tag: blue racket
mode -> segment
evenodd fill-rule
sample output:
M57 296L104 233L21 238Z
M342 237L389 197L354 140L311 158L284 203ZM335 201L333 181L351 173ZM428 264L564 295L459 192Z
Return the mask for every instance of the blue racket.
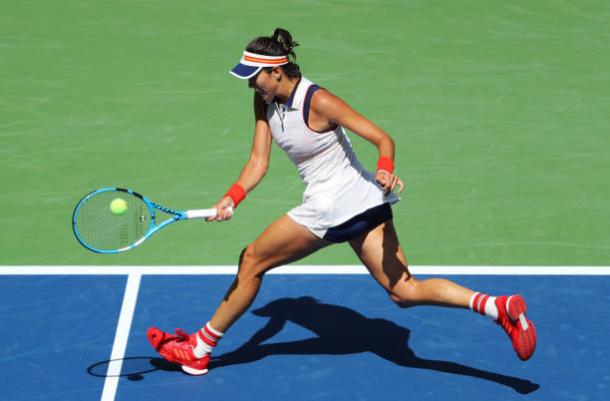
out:
M86 248L94 252L111 254L127 251L139 245L161 229L177 221L198 218L212 217L216 215L216 209L203 209L182 211L170 209L155 203L133 190L113 187L108 187L93 191L82 198L77 204L73 213L72 224L74 233L78 241ZM157 224L157 210L167 214L169 218Z

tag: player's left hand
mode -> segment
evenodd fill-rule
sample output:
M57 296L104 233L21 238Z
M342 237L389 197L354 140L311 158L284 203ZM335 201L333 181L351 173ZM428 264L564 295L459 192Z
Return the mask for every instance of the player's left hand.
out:
M381 188L386 195L397 187L397 193L403 192L404 186L403 181L393 174L388 172L384 170L378 170L375 177Z

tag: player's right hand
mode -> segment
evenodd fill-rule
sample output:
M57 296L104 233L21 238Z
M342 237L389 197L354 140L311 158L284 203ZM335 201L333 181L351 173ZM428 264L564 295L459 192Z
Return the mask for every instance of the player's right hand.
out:
M220 222L225 221L231 219L232 215L233 215L232 208L234 208L234 203L231 197L225 196L219 200L212 208L216 209L217 213L214 217L210 217L205 220L209 222L214 221Z

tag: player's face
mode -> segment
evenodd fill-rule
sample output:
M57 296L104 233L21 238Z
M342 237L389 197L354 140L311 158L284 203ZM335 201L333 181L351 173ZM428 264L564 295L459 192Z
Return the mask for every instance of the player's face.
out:
M275 79L273 79L273 74L265 70L261 70L261 72L256 75L248 80L248 86L253 89L260 94L264 101L268 101L272 100L275 96L280 83Z

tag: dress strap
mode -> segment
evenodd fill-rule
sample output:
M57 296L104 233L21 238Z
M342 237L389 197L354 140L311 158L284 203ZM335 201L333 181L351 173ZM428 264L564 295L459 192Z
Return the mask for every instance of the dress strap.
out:
M310 105L313 94L320 88L318 85L312 84L307 90L303 104L303 117L304 121L308 128L312 129L309 125L308 118L309 120Z

